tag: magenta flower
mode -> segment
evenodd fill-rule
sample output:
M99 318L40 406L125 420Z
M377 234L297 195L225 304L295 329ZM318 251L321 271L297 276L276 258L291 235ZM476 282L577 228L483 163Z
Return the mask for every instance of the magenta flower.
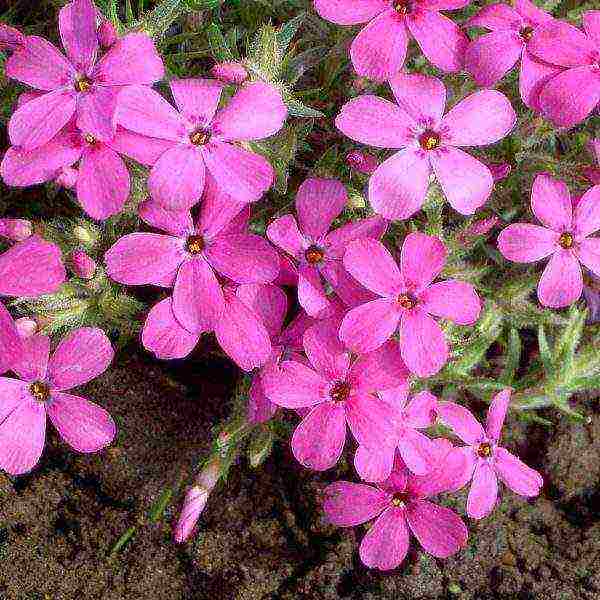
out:
M359 551L361 560L366 566L383 570L394 569L402 563L409 549L410 530L427 553L439 558L446 558L457 552L466 545L468 534L465 524L454 511L430 502L429 497L454 489L454 482L464 469L465 459L457 449L453 450L443 443L439 445L438 468L428 476L417 476L410 473L402 461L397 458L394 470L390 478L377 487L341 481L329 485L325 491L324 511L327 517L333 524L344 527L351 527L376 519L362 540Z
M600 186L596 186L587 191L573 209L570 193L566 185L546 174L539 174L534 181L531 198L531 209L543 226L524 223L511 224L502 231L498 238L498 248L506 259L516 262L531 263L551 256L538 284L537 292L541 305L558 308L570 305L582 295L583 279L580 263L600 277L600 238L588 236L600 229Z
M314 316L329 306L329 300L323 288L322 277L327 281L342 300L349 305L356 304L356 299L365 301L365 293L347 273L343 266L342 259L345 249L351 241L368 237L379 238L385 233L388 224L378 216L349 223L328 233L332 223L342 212L347 202L347 194L343 185L337 180L309 178L301 185L296 196L296 209L299 225L293 215L288 214L278 218L267 227L267 236L272 242L293 257L298 262L298 296L299 302L309 315Z
M481 310L481 302L472 284L457 280L448 280L432 283L442 270L447 256L446 248L438 238L419 233L411 233L404 240L398 266L390 253L380 242L373 240L360 240L350 244L344 257L344 264L349 273L368 289L377 294L379 298L350 310L342 322L339 333L341 340L355 352L370 352L381 346L399 329L402 358L411 372L420 377L431 376L440 370L448 359L448 347L443 332L432 316L445 318L461 325L473 324L478 318Z
M47 143L75 116L78 128L102 141L110 140L115 131L115 111L118 92L125 86L136 84L150 85L162 78L164 73L163 64L150 37L143 33L131 33L120 39L102 59L97 60L98 44L96 29L96 10L91 0L74 0L59 12L59 27L62 40L68 59L50 43L41 37L27 36L6 63L6 75L42 92L40 97L21 106L11 117L8 128L11 144L31 150Z
M583 25L585 33L565 22L553 21L538 28L529 45L530 52L540 60L566 69L548 81L540 92L539 103L542 113L556 125L562 127L571 127L583 121L596 107L600 101L600 10L590 10L583 14Z
M99 328L78 328L60 342L54 353L50 357L50 339L46 336L38 335L22 340L24 351L20 360L15 362L11 367L20 379L0 378L0 468L12 475L17 475L30 471L40 458L45 443L46 416L48 416L62 438L76 451L86 453L96 452L111 443L116 433L115 423L104 409L84 398L73 395L67 392L90 381L105 371L112 360L114 352L108 339Z
M103 20L99 27L97 33L99 44L104 48L109 48L113 46L118 40L118 34L115 27L112 22L107 20Z
M418 430L429 428L434 424L437 418L436 410L437 398L429 392L424 391L417 394L408 402L408 384L398 388L379 392L379 396L390 408L390 413L394 415L394 421L396 425L396 438L394 444L388 445L381 443L374 447L359 446L355 454L354 463L357 472L363 480L373 482L383 481L391 475L396 449L409 470L414 474L423 475L431 471L434 466L435 453L430 439Z
M23 346L16 323L4 305L0 301L0 374L1 374L12 368L13 364L22 359Z
M488 411L486 427L485 431L469 410L452 402L439 402L438 413L440 419L453 429L455 434L468 445L461 449L467 459L467 481L473 478L467 501L467 515L478 520L491 514L496 502L498 491L498 478L515 493L527 497L537 496L543 484L543 480L540 474L526 465L506 449L498 445L500 434L510 400L511 392L508 388L495 396Z
M493 4L484 7L465 24L471 27L480 27L489 29L490 33L480 36L469 44L465 56L465 67L473 76L477 85L484 87L493 87L521 58L521 68L519 82L520 95L524 103L532 109L539 110L539 93L546 82L561 71L560 67L536 60L528 50L529 43L538 26L554 21L551 15L535 6L528 0L516 0L514 8L506 4Z
M126 89L119 95L118 121L125 128L143 135L167 140L170 146L153 167L148 180L148 187L153 198L170 210L191 208L200 198L204 188L207 169L222 190L239 202L254 202L273 184L274 172L267 160L259 155L244 149L235 143L267 138L280 130L288 113L280 93L274 86L260 82L248 83L239 90L226 107L217 111L222 89L222 83L206 79L182 79L169 82L178 111L156 92L146 87L134 86Z
M342 25L352 25L368 23L353 41L350 50L352 64L358 74L379 81L389 80L403 68L410 36L414 37L425 56L434 65L446 72L459 72L463 66L468 39L455 23L440 13L439 10L453 10L467 6L471 0L315 0L315 10L326 20Z
M462 100L443 116L446 100L446 91L442 82L432 76L400 74L389 82L398 104L372 95L359 96L344 105L336 120L337 128L353 140L376 147L400 149L377 168L369 181L369 200L375 211L390 220L407 219L420 209L425 200L432 170L452 207L462 214L472 214L487 201L493 187L493 176L488 167L457 147L486 145L498 141L510 132L516 121L515 113L506 97L495 90L481 90Z
M143 285L148 284L173 286L173 311L180 324L190 332L205 331L213 328L225 309L225 300L218 274L240 284L272 282L278 274L279 258L267 241L256 235L246 233L245 220L243 231L235 224L242 207L215 187L215 183L209 180L199 218L194 226L189 212L174 213L165 210L155 203L147 203L141 213L142 218L151 225L163 230L168 234L136 233L124 236L109 249L105 257L108 275L114 280L127 285Z
M407 379L408 373L395 343L386 344L376 351L351 360L350 354L337 338L337 320L320 321L305 332L303 340L309 363L287 360L280 363L279 368L263 374L262 381L265 394L275 404L291 409L311 408L295 430L291 443L294 455L301 464L314 470L325 470L336 464L342 452L346 438L346 423L359 443L373 447L380 443L393 443L395 432L390 408L373 394L378 391L398 386Z
M15 241L23 241L30 237L33 233L33 226L30 220L20 219L0 218L0 236Z
M76 250L71 253L70 260L70 266L74 274L78 277L85 280L89 280L93 278L97 269L97 264L84 250Z

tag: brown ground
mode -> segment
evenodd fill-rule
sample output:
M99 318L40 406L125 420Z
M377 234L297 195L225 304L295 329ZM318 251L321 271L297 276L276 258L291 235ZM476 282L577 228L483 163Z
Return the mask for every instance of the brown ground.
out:
M511 446L518 447L529 463L543 471L548 481L540 498L530 504L507 492L495 515L480 523L471 523L469 548L451 560L439 561L413 549L403 567L386 575L362 568L355 552L358 531L336 529L324 523L317 500L320 491L335 474L316 475L297 466L286 448L279 447L263 468L253 472L245 463L233 469L226 489L212 497L196 540L180 548L170 542L170 525L175 509L170 507L162 524L150 524L143 519L162 490L193 468L195 458L208 447L211 427L230 410L226 400L236 373L224 363L210 363L199 358L187 365L167 365L125 351L111 371L85 389L88 396L106 404L122 428L116 446L98 456L84 457L72 453L52 434L41 464L32 475L12 481L0 474L0 600L142 599L170 600L427 599L597 600L600 596L600 413L592 411L593 401L585 402L592 424L576 426L557 416L553 430L523 425L511 418L508 432ZM140 521L137 536L114 558L107 555L121 534ZM455 501L462 512L464 496Z

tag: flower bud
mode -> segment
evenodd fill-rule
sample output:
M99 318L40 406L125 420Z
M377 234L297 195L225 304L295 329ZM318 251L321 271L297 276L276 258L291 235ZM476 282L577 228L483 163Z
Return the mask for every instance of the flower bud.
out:
M600 184L600 168L594 167L585 167L582 171L584 176L588 179L588 181L594 185Z
M23 44L25 39L22 33L12 27L2 23L0 23L0 50L6 50L13 51Z
M366 174L372 174L377 168L379 163L376 157L372 155L358 151L352 151L346 155L346 162L350 167L359 172Z
M243 65L236 62L222 62L214 65L210 72L213 77L226 84L242 84L248 77L247 71Z
M494 181L499 181L506 178L510 174L511 170L510 164L506 163L492 163L487 165L492 175Z
M118 38L117 32L115 27L111 21L105 20L101 24L98 30L97 35L99 44L104 48L109 48L115 44Z
M19 335L22 339L27 339L35 335L38 331L38 323L34 319L27 317L23 317L15 320L15 324Z
M488 218L482 219L475 222L470 225L465 232L469 236L479 236L487 234L495 226L500 222L497 216L493 216Z
M70 189L74 188L76 184L78 176L78 170L74 168L70 167L63 167L59 172L54 181L60 186L65 188Z
M96 262L83 251L81 250L76 250L71 255L71 267L74 274L79 277L87 280L93 278L97 267Z
M0 236L7 238L14 241L22 241L30 237L33 233L33 226L31 221L23 219L0 219Z

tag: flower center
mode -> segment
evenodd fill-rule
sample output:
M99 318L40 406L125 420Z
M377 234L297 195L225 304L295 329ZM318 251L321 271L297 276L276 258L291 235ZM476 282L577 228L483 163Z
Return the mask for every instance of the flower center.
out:
M190 141L193 145L198 146L205 145L210 139L211 135L208 130L201 129L194 132L189 137Z
M84 93L89 91L91 87L92 83L90 79L84 76L76 78L74 85L76 91Z
M202 236L197 235L193 235L188 237L186 243L186 250L191 254L198 254L202 252L204 248L204 241Z
M325 255L324 251L320 248L316 246L310 246L305 252L305 256L306 260L309 264L314 265L319 263L323 260Z
M83 137L84 137L84 139L87 143L92 145L96 144L97 140L92 134L88 133L86 133Z
M350 394L351 389L349 384L345 382L340 381L335 383L331 389L329 393L331 399L335 402L345 402L348 398Z
M31 384L29 390L32 396L39 402L46 402L50 397L50 390L47 384L38 381Z
M482 458L489 458L492 454L492 449L491 445L487 442L483 442L485 443L480 444L477 450L477 454Z
M395 492L391 501L392 505L396 507L401 507L405 505L408 501L409 500L409 496L407 492Z
M524 42L527 42L532 38L534 31L533 27L529 26L524 26L526 27L521 28L519 32L520 37L521 37Z
M441 142L441 139L439 134L431 130L426 130L419 138L419 142L421 147L425 150L433 150L439 147Z
M565 249L569 249L573 247L574 243L574 239L572 234L567 232L566 232L562 234L561 235L558 241L560 246Z
M404 15L408 15L411 11L411 0L394 0L393 5L394 10L399 14Z
M398 304L404 309L409 310L415 307L418 301L414 297L409 294L400 294L397 299Z

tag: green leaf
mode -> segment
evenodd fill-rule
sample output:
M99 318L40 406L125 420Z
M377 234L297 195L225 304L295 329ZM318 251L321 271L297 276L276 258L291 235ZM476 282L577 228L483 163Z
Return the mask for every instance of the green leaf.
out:
M230 61L234 59L228 43L217 23L211 23L207 29L206 32L213 57L219 62Z
M154 9L138 22L136 28L146 32L152 37L158 39L163 36L174 21L189 10L185 0L162 0Z
M285 54L293 38L304 20L306 15L305 13L301 13L283 25L276 33L276 39L281 55Z
M557 379L560 382L568 381L573 370L575 353L580 342L587 314L585 310L581 311L573 305L569 311L569 319L560 336L556 342L554 354L555 358L555 364L558 370Z
M554 369L552 353L550 349L543 324L538 325L538 345L540 354L546 375L548 378L552 377L554 373Z
M505 366L499 380L507 385L511 385L514 381L515 374L520 362L522 348L521 339L518 330L515 328L511 328L509 334Z
M283 97L288 108L289 115L292 116L304 118L325 118L326 115L320 111L305 105L291 94L287 94Z

